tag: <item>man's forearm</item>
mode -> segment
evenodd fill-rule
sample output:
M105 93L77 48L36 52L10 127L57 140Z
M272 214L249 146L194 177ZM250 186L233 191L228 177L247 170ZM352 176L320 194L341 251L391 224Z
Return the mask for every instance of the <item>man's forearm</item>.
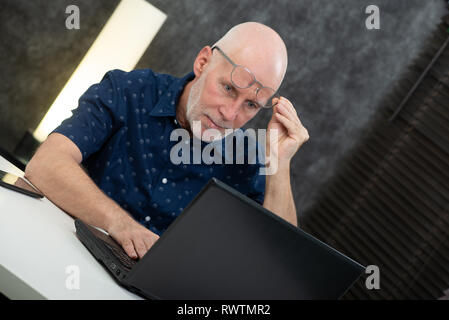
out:
M266 179L265 196L263 206L267 209L271 211L297 227L297 216L290 183L290 163L280 165L275 175L267 175Z
M62 154L56 154L52 152L39 152L39 150L27 166L25 176L53 202L59 207L70 214L88 223L99 227L108 230L111 220L126 216L126 212L116 203L102 192L95 184L76 161L69 156Z

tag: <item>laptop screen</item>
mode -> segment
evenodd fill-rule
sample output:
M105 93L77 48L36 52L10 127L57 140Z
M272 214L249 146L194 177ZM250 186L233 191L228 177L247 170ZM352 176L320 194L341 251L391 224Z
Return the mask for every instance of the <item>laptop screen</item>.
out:
M166 299L338 299L363 272L364 267L299 229L271 213L253 201L213 179L200 193L166 231L128 276L126 282L144 292Z

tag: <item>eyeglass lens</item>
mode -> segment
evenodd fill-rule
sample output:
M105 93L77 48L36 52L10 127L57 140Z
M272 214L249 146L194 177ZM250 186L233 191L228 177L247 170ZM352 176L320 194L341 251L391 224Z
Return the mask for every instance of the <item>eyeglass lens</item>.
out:
M251 71L246 68L242 66L235 66L231 74L231 79L235 86L243 89L248 88L254 84L255 78ZM274 90L270 88L266 87L260 87L256 92L256 97L257 103L263 107L272 107L272 103L271 99L277 97Z

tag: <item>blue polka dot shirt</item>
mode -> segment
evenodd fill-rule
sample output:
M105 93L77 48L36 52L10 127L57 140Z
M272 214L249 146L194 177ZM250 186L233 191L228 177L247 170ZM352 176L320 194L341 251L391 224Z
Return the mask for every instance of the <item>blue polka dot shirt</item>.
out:
M170 159L170 150L181 142L180 138L176 141L170 141L171 132L180 127L176 119L176 107L184 86L194 78L193 71L181 78L155 72L149 69L126 72L119 70L108 71L99 84L92 85L80 98L78 107L72 111L73 115L62 122L60 126L53 131L62 134L75 143L81 152L83 158L82 163L89 175L100 189L134 217L134 219L160 236L208 181L211 177L215 177L261 204L263 203L265 187L265 176L259 174L260 161L246 161L242 164L229 164L224 158L227 152L223 152L223 162L219 163L206 164L203 158L199 164L173 163ZM190 139L181 141L189 145L192 163L194 142ZM208 144L200 141L202 147ZM218 142L223 144L227 138Z

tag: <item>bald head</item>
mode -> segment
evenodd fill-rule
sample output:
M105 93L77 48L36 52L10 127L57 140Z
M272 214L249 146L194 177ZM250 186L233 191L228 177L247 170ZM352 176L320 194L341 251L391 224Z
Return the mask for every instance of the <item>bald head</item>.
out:
M278 33L269 27L263 24L255 22L247 22L237 25L232 28L220 39L214 44L222 49L236 64L243 65L248 68L255 74L256 78L266 86L270 86L276 90L278 89L285 75L288 63L287 50L285 45Z

